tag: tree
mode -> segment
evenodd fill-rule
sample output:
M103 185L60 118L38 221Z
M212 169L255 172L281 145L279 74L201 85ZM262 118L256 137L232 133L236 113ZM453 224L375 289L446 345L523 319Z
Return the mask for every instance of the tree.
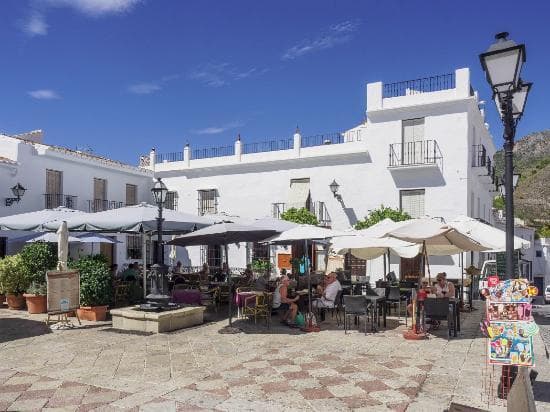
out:
M371 210L364 220L358 221L355 225L355 229L365 229L387 218L397 222L407 220L412 218L408 213L382 205L377 209Z
M546 225L537 230L537 234L542 238L550 238L550 226Z
M498 210L504 210L505 206L505 204L504 197L501 195L494 197L493 202L493 208L497 209Z
M315 215L306 208L299 208L301 209L294 208L290 208L281 214L281 219L287 221L302 224L318 225L318 221Z

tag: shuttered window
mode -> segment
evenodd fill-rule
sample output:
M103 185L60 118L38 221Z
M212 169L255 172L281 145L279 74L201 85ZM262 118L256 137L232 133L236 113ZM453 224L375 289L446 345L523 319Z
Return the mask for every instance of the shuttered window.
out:
M290 184L290 188L288 202L288 208L294 208L298 209L305 208L310 209L310 178L301 178L299 179L291 179Z
M400 205L401 211L408 213L412 218L419 218L425 216L425 189L418 189L416 190L404 190L400 191Z
M166 199L164 205L165 209L177 210L177 204L178 196L177 192L173 191L168 191L166 194Z
M217 197L218 199L217 189L209 189L207 190L198 190L198 211L199 215L212 214L217 213L217 208L218 204Z
M402 164L407 165L421 164L424 163L424 152L423 148L424 134L424 118L403 120L402 124L403 130L403 134L402 138L403 142L402 155Z
M107 206L106 191L106 180L101 178L93 178L94 188L94 197L93 201L92 212L97 212L109 209Z
M63 205L63 187L62 183L63 179L63 175L61 171L46 169L46 185L45 204L46 208L54 208Z
M137 203L137 186L132 184L126 184L126 204L127 206L136 205Z

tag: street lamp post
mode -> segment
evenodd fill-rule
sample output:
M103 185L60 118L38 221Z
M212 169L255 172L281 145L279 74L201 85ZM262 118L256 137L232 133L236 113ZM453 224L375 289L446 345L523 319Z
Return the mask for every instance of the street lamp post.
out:
M157 228L157 258L155 263L160 265L164 265L164 257L162 239L162 225L163 219L162 215L164 203L165 203L168 190L166 186L159 177L151 190L154 199L158 207Z
M516 127L523 114L528 94L533 83L524 83L520 77L523 64L526 60L525 46L507 39L509 33L503 32L495 36L496 40L485 53L480 54L480 60L488 82L492 89L494 99L501 116L504 126L504 154L505 158L504 185L506 195L505 200L506 228L506 278L514 278L514 263L513 259L514 245L514 218L513 195L514 180L513 171L513 150Z

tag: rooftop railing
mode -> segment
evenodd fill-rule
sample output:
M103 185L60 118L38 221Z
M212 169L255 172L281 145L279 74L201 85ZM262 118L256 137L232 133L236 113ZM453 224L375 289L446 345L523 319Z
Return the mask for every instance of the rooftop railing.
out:
M433 92L451 89L455 89L455 73L448 73L450 74L445 74L428 77L392 83L386 84L383 85L383 98L388 98L411 95Z
M248 154L255 153L276 151L293 149L293 138L287 138L283 139L276 139L262 142L258 142L244 143L242 146L242 154Z
M156 163L171 162L183 161L184 160L184 156L182 150L181 152L161 153L156 155Z
M233 144L229 146L225 146L205 148L193 149L191 159L197 159L212 158L228 156L233 156L235 153L235 148Z

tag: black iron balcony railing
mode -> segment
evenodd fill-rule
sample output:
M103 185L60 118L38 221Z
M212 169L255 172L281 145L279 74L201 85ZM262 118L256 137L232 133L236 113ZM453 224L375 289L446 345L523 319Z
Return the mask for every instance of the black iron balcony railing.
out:
M120 208L124 206L124 202L120 201L116 201L101 199L92 199L87 201L88 203L88 212L94 213L108 210Z
M485 146L481 144L477 145L473 145L472 156L472 167L486 167L488 160L490 163L490 159L487 158L487 154Z
M72 209L77 209L77 196L61 194L50 194L46 193L48 194L44 194L45 208L50 209L62 206Z
M440 91L455 88L455 73L451 73L447 74L439 75L429 77L392 83L386 84L383 85L383 98L387 98L426 93Z
M389 159L389 166L392 167L410 166L429 165L436 164L438 160L442 159L442 155L436 140L420 140L411 142L390 144Z
M331 218L325 203L326 202L317 201L311 202L305 205L308 210L315 215L319 223L319 226L330 227L331 225ZM272 217L274 218L281 219L282 214L291 207L284 203L272 203Z
M162 153L160 153L155 156L155 163L172 162L183 161L184 159L184 155L182 151L178 152Z
M192 154L191 159L200 159L221 157L228 156L233 156L235 153L235 145L230 145L228 146L201 148L192 150Z
M324 134L309 136L305 136L301 138L301 148L309 147L326 145L335 144L340 144L346 142L343 134L339 132L336 133Z
M293 138L283 138L285 139L269 140L270 141L257 142L243 143L242 148L242 154L246 154L266 152L285 150L293 149Z

